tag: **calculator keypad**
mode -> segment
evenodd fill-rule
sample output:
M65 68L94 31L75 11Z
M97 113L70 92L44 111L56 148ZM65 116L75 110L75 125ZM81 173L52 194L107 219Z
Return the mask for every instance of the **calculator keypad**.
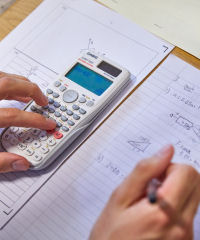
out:
M7 142L7 146L16 147L22 154L28 158L33 165L41 163L45 158L59 143L76 125L83 117L94 104L94 101L90 99L84 95L79 95L75 90L69 89L67 85L66 86L60 81L55 81L52 88L50 87L46 90L46 94L48 98L48 105L41 107L36 104L32 103L30 107L26 110L40 114L47 118L53 119L56 123L56 129L48 131L38 129L28 128L10 127L7 131L3 136L3 139Z

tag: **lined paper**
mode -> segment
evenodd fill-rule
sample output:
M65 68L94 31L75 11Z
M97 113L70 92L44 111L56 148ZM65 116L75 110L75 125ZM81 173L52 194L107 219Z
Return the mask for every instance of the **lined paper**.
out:
M114 188L131 172L134 167L141 159L154 153L164 145L168 143L174 144L176 150L173 160L175 162L190 164L199 171L199 147L200 142L198 131L198 124L200 120L198 118L199 107L200 71L179 59L172 54L168 58L112 115L76 152L54 175L20 212L3 231L2 239L10 239L31 240L40 239L59 240L74 239L79 240L88 238L90 231L96 219L102 210ZM199 239L200 212L198 213L195 220L195 240Z

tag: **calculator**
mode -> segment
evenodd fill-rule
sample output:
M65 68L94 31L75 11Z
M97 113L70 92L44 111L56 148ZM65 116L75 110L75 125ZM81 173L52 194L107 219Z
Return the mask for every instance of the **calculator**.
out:
M45 93L48 98L48 105L43 107L39 106L32 101L25 107L24 111L34 112L55 120L57 124L56 129L50 131L46 131L39 129L19 127L10 127L4 130L1 136L1 144L5 151L23 156L30 162L30 169L35 170L40 170L45 168L53 162L97 117L128 84L130 79L130 74L128 70L108 59L91 51L86 51L81 54L65 72L61 75L52 83L47 88Z

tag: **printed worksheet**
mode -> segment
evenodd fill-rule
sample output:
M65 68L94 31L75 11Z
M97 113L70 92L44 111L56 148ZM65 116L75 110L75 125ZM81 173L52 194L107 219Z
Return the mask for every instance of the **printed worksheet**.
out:
M132 170L137 163L143 158L153 154L166 144L171 143L175 146L175 155L172 161L191 165L200 171L199 147L200 143L200 123L199 114L200 108L199 104L200 100L200 71L191 66L173 55L170 55L166 61L115 111L112 115L70 158L16 216L5 228L2 232L2 239L5 240L11 239L16 240L33 240L37 239L48 240L88 239L89 234L94 223L108 200L111 193ZM195 235L195 240L199 240L200 212L196 216L194 229Z
M116 101L112 104L108 108L80 138L57 159L54 165L44 171L35 172L0 174L0 227L3 227L30 198L48 179L60 164L89 134L110 111L160 62L173 48L173 46L147 32L135 24L130 22L121 16L90 0L46 0L21 24L5 39L0 43L0 70L6 72L18 74L22 75L37 83L43 90L61 73L64 72L74 59L83 51L94 51L111 59L127 68L132 74L132 80L129 85ZM23 104L12 101L0 101L0 107L14 107L23 108Z
M196 0L169 0L165 1L155 0L98 0L98 1L124 16L125 16L154 34L164 39L190 53L200 59L200 33L199 29L200 15L199 16L200 8L200 1Z

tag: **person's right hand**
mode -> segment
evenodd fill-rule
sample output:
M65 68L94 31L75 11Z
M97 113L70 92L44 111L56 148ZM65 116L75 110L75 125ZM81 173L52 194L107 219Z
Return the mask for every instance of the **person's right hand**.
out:
M147 159L140 162L133 171L113 193L107 205L97 221L91 233L90 240L193 240L193 223L195 214L196 214L200 199L200 176L195 169L187 165L175 164L171 164L170 162L173 155L173 149L170 145L159 153ZM154 178L158 178L162 176L163 178L163 183L158 190L158 202L155 204L150 204L146 195L146 190L149 182Z
M30 100L34 100L38 105L43 106L48 105L48 101L41 91L37 85L31 82L27 79L21 76L4 73L0 71L0 100L14 100L21 101L26 103L30 101ZM0 111L0 128L5 128L10 126L29 127L38 128L46 130L50 130L56 128L56 123L53 121L39 114L35 113L28 112L13 108L2 108ZM0 154L0 172L19 171L26 171L29 167L29 162L24 158L18 155L4 152Z

